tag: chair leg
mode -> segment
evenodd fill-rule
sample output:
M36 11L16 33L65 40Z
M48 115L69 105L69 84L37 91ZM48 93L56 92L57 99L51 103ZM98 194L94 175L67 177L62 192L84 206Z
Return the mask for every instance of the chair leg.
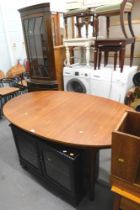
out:
M99 50L99 54L98 65L98 69L100 69L101 61L102 53L100 49Z
M95 47L94 52L94 70L96 70L97 66L98 53L98 48Z
M79 21L79 17L76 16L76 24L78 32L78 38L82 37L81 32L81 28L82 26Z
M94 14L93 17L93 21L92 26L93 28L92 35L94 38Z
M65 33L65 38L68 38L68 34L67 23L67 19L68 18L64 17L64 21Z
M134 41L131 45L130 56L130 68L133 64L134 53L135 43L135 38Z
M128 24L130 32L132 36L132 37L136 37L135 36L132 26L132 17L130 11L128 14Z
M125 28L124 19L124 14L122 12L120 15L120 24L122 29L123 35L124 33L125 38L128 38Z
M98 20L98 16L95 15L94 18L94 35L97 39L98 35L98 23L99 25Z
M121 49L119 52L119 68L121 68Z
M110 52L106 51L104 53L104 65L105 67L108 63L108 59L109 53Z
M108 15L106 18L107 30L107 38L109 38L110 28L110 17Z
M122 73L123 71L124 62L125 56L125 46L121 49L120 56L120 69Z
M117 50L114 54L114 70L116 70L117 58Z

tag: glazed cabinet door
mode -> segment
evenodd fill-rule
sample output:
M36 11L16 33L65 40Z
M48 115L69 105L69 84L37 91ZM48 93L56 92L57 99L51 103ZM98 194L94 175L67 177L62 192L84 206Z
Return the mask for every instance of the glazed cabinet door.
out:
M11 125L11 127L13 134L16 146L19 156L20 162L22 166L39 174L42 174L41 164L40 155L38 144L36 140L31 134L27 133L13 125Z
M29 61L30 69L30 75L32 79L49 80L55 80L56 79L55 72L55 64L53 46L52 28L50 7L48 3L44 3L46 4L41 4L35 5L21 9L18 11L20 12L23 29L24 36L27 55Z
M48 44L48 40L45 35L47 32L47 27L45 30L45 24L44 17L42 16L37 16L35 17L23 20L23 26L24 28L27 45L28 56L30 64L30 73L32 78L42 78L50 79L51 77L51 71L49 71L50 66L49 65L49 53L50 48Z

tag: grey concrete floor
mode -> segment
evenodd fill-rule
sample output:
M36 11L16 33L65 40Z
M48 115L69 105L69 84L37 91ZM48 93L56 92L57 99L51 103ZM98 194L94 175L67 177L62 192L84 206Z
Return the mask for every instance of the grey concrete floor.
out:
M74 207L42 186L37 180L20 166L16 149L10 128L8 125L8 121L3 117L3 119L0 119L0 210L72 210L76 209L81 210L112 210L113 202L113 195L110 190L110 186L102 184L102 182L98 181L96 185L95 192L95 200L91 202L86 196L77 207ZM109 183L110 166L110 149L100 151L100 163L99 180L103 180L107 183Z

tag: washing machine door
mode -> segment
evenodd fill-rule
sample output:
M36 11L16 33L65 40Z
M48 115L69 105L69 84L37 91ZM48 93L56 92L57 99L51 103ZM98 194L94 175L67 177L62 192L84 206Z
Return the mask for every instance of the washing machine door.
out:
M67 88L66 86L67 90L68 91L76 92L83 93L87 93L87 91L86 87L82 81L76 78L72 78L74 79L69 80L67 84Z

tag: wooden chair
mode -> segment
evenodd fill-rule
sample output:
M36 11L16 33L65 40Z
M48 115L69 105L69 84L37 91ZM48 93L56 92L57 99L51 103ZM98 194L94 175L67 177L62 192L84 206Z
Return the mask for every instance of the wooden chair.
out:
M120 25L124 36L123 39L126 39L122 42L125 43L125 47L123 44L122 46L125 52L126 44L131 44L130 51L130 66L134 65L133 64L134 51L135 43L135 36L132 27L132 20L131 16L133 7L135 2L135 0L121 0L116 3L109 4L95 8L94 13L94 17L95 35L97 38L98 34L98 19L100 16L104 16L106 17L107 27L107 38L108 39L104 40L104 45L102 40L102 48L106 55L107 61L108 59L108 54L109 50L113 51L115 52L114 57L114 67L116 64L116 59L117 55L116 50L120 52L120 54L122 50L121 49L119 50L119 45L116 49L115 45L116 39L115 37L114 41L114 50L112 46L110 49L109 31L110 25L110 17L113 16L119 15L120 17ZM131 36L132 37L128 37L128 36L125 29L124 16L126 14L127 14L128 24ZM120 60L121 66L121 73L123 70L124 56L120 56L121 62ZM112 44L113 44L113 39L111 40ZM118 45L119 43L119 38L118 40Z
M63 39L65 47L66 47L66 65L69 66L70 66L71 63L74 63L74 59L71 59L71 57L74 57L74 53L73 49L78 46L80 55L80 59L79 63L82 63L82 52L83 54L82 48L84 47L86 50L86 64L89 65L90 59L90 46L95 43L94 42L95 38L93 37L93 29L92 31L92 35L90 38L89 35L89 26L93 26L92 27L94 30L93 24L94 26L94 12L92 11L88 8L80 8L82 9L77 9L69 10L68 12L64 13L65 33L65 39ZM68 31L68 21L69 17L72 21L72 38L69 37L70 35ZM87 37L82 37L82 30L83 26L85 29L85 36Z
M68 12L64 13L64 17L65 31L65 37L66 39L70 38L68 36L68 23L67 25L68 18L74 18L72 19L76 18L76 22L75 25L77 29L77 34L74 34L74 24L72 29L73 31L73 35L72 35L73 37L71 38L80 38L82 37L81 30L84 25L85 25L86 33L86 37L88 37L88 29L89 25L93 26L94 24L94 12L92 11L88 8L84 8L82 9L77 9L69 10Z
M100 68L101 60L102 56L102 52L104 52L104 65L105 67L108 63L108 60L109 52L113 52L114 54L114 70L116 70L117 60L118 56L119 58L119 63L120 71L123 72L123 68L125 59L125 53L126 45L128 44L132 45L134 41L134 38L124 39L126 38L121 38L117 39L99 39L95 40L94 57L94 69L96 70L97 65L99 70ZM132 66L133 60L133 51L131 51L130 56L130 66Z
M110 17L112 16L116 16L116 15L120 16L120 23L122 31L126 39L128 36L125 29L124 16L124 14L127 14L128 24L130 32L133 38L134 37L135 37L132 27L132 20L131 15L132 17L132 11L135 1L136 0L121 0L117 2L119 3L112 3L102 6L98 6L100 7L95 8L94 13L94 21L95 31L96 37L98 34L98 17L100 16L104 16L106 17L107 27L107 36L109 39L109 33L110 21Z

